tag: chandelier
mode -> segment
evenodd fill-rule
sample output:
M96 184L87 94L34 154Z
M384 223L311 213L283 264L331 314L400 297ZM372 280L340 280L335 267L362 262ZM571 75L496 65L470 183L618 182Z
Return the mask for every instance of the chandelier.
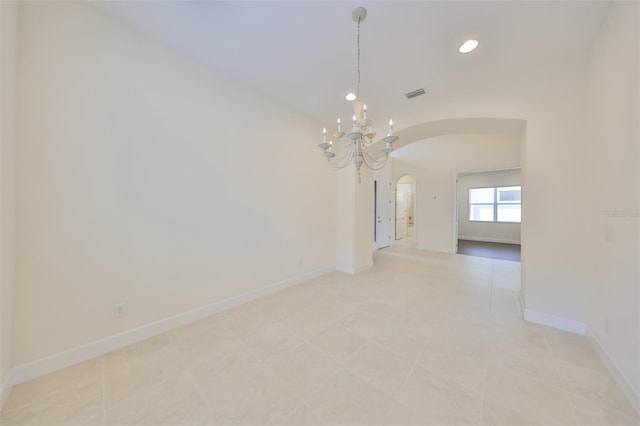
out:
M332 138L327 143L327 131L325 127L322 132L322 142L318 145L323 151L328 163L336 169L346 168L353 160L360 183L360 170L363 165L372 170L379 170L385 166L393 147L393 143L399 139L393 133L393 120L389 121L388 134L382 139L385 143L385 148L381 150L384 155L374 155L371 150L376 133L373 132L373 123L367 116L367 106L360 97L360 24L366 18L367 12L364 7L357 7L352 14L352 18L357 24L357 79L356 94L351 93L347 95L346 99L353 102L353 112L351 129L349 133L342 132L342 123L338 117L336 130L332 132ZM332 139L336 139L335 145ZM346 139L342 138L346 135Z

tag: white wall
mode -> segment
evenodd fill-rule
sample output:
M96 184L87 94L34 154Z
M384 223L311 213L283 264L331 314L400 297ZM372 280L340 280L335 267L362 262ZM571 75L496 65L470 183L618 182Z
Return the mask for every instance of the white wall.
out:
M14 170L13 165L15 144L16 46L17 18L17 3L13 1L0 1L0 362L0 408L4 399L7 395L8 377L11 366L11 358L12 342L11 338L12 316L13 269L13 221L14 207L13 200Z
M20 5L18 43L18 143L16 165L16 272L13 355L17 365L258 288L335 265L335 174L323 161L316 145L321 125L234 82L208 68L107 18L81 2L24 2ZM127 317L113 320L112 304L127 303Z
M640 302L640 277L638 271L640 260L639 239L639 164L638 160L640 135L639 126L639 40L638 24L640 19L638 2L620 2L615 4L594 43L590 52L588 90L589 119L592 150L590 188L594 195L594 203L587 213L593 221L589 237L593 248L594 282L588 318L589 328L635 392L636 408L640 409Z
M500 78L430 107L415 111L411 120L399 127L403 128L443 119L477 117L498 117L526 119L526 132L522 139L522 186L526 188L522 227L522 278L525 309L532 317L545 318L556 325L578 330L586 322L610 356L613 364L637 395L638 383L639 312L638 245L638 140L638 2L615 2L608 20L599 33L594 34L594 48L579 55L560 57L519 74ZM631 218L611 217L604 214L615 210L631 212ZM446 226L444 218L450 214L445 201L437 209L443 213L439 226ZM604 330L607 317L609 334Z
M512 169L510 170L499 170L476 173L460 174L458 178L457 193L458 219L458 233L459 239L517 244L520 244L521 239L520 237L521 227L520 223L499 223L477 222L469 221L469 210L468 197L469 189L474 188L508 186L521 186L521 173L520 169Z
M415 111L410 121L401 124L403 128L444 119L493 117L526 120L526 133L521 139L523 185L526 189L526 203L523 207L522 240L522 277L526 309L545 313L582 322L586 320L587 304L587 291L593 279L592 271L586 266L592 261L589 246L589 222L584 213L591 205L590 187L584 183L589 156L585 149L585 141L588 135L586 128L586 52L580 55L557 57L553 61L535 66L519 74L501 76L437 104ZM442 208L451 210L450 204L444 203ZM567 203L567 193L571 194L571 203ZM397 135L403 137L403 130L398 130ZM418 210L421 197L418 193ZM444 250L448 247L433 247Z
M472 171L520 167L520 140L511 136L497 135L451 135L431 138L410 144L392 152L394 181L408 173L416 179L415 232L415 239L418 247L423 249L451 253L455 252L454 237L454 212L455 207L454 190L456 173Z
M340 271L353 274L371 268L373 264L372 258L374 211L373 205L374 201L373 192L374 188L372 171L362 166L360 179L355 172L355 167L350 166L337 171L337 184L335 188L337 199L336 217L338 218L336 225L336 268Z

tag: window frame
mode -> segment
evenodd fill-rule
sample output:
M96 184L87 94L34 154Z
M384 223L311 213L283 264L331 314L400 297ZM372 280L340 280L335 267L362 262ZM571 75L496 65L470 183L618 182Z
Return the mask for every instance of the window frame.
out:
M521 224L523 220L517 221L512 221L498 220L498 206L520 206L520 212L522 208L522 195L519 202L500 202L498 197L499 189L508 188L520 188L520 195L522 192L522 185L506 185L504 186L496 186L478 187L468 188L467 192L468 220L469 222L480 223L489 223L512 224ZM471 203L471 191L480 189L493 189L493 203L484 202L480 203ZM485 220L471 219L472 207L474 206L491 206L493 210L493 216L492 220Z

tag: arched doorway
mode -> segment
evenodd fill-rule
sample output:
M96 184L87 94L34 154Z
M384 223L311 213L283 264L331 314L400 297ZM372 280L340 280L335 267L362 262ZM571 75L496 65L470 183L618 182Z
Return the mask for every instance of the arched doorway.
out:
M393 185L406 175L410 175L422 183L417 186L414 200L416 207L414 218L414 236L415 246L420 249L447 253L455 253L458 233L456 229L456 173L465 170L487 170L497 165L502 168L521 166L521 153L517 152L525 141L525 121L520 119L480 118L460 118L431 121L407 128L397 133L401 138L394 148L392 166ZM501 149L499 157L492 156L485 143ZM441 159L449 153L453 156L445 161ZM395 205L394 193L389 200ZM406 238L396 240L396 244L406 240Z
M413 243L415 234L415 216L416 180L412 175L401 176L396 183L395 198L395 240L407 243Z

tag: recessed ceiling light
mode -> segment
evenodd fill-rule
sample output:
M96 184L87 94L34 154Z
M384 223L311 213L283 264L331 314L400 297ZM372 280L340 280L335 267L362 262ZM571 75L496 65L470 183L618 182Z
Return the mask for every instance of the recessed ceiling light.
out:
M353 93L348 93L345 98L346 98L347 101L352 101L356 99L356 95Z
M479 43L478 40L472 39L465 41L459 48L459 53L464 53L462 54L468 53L476 49Z

